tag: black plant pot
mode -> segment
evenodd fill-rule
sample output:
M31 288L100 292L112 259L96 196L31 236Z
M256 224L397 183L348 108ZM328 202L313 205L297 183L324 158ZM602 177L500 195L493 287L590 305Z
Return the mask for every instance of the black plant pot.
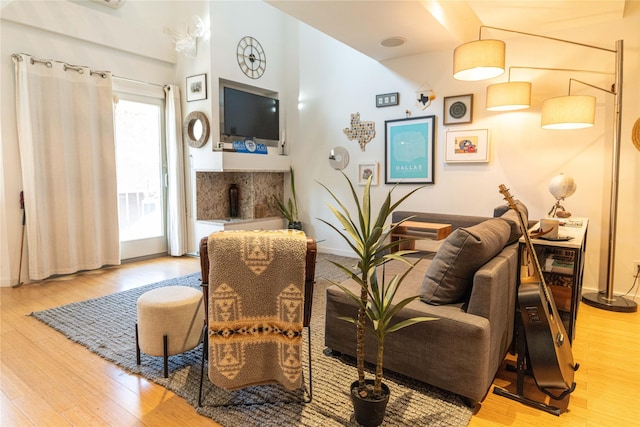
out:
M288 229L302 230L302 224L300 221L296 221L294 222L289 222L288 225Z
M351 399L354 407L355 419L360 425L367 427L375 427L380 425L383 421L390 395L390 390L383 382L382 387L382 398L378 399L360 397L358 393L358 381L354 381L351 386ZM375 380L369 379L364 382L372 387Z

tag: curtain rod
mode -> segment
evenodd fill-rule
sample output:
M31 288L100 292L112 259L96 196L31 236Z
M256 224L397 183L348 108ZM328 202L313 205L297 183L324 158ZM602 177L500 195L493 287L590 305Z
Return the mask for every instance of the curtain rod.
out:
M130 78L113 75L113 77L118 79L138 83L150 85L164 88L166 85L149 82L138 80Z
M54 61L47 59L42 59L34 58L32 55L23 53L15 53L11 55L12 59L18 61L22 61L23 59L21 55L25 55L29 57L31 64L40 63L45 65L50 69L53 65ZM163 88L168 85L154 83L150 82L142 81L130 78L112 75L113 78L144 84L155 86ZM84 73L84 68L90 68L85 66L78 66L66 63L66 62L57 60L54 62L62 63L66 72L69 69L76 71L80 73ZM99 75L103 78L106 78L108 71L98 71L90 70L90 75Z
M55 60L55 62L63 64L64 71L73 70L83 75L85 68L88 68L91 76L95 75L99 75L103 78L107 78L107 71L95 71L86 66L82 66L74 65L61 61ZM30 63L33 64L39 63L43 64L49 68L52 68L54 61L47 59L41 59L35 58L29 54L21 53L17 54L15 53L11 55L12 59L19 62L24 60L23 59L22 55L29 56Z
M45 65L50 69L53 65L53 60L36 58L29 54L23 53L15 53L10 56L16 61L23 61L22 55L28 56L31 64L40 63ZM143 84L159 87L164 89L167 85L148 82L120 76L112 75L113 78ZM62 61L55 60L58 63L62 63L65 71L69 69L79 72L80 74L84 73L84 68L88 68L90 67L73 65ZM108 71L95 71L90 69L90 75L98 75L106 79Z

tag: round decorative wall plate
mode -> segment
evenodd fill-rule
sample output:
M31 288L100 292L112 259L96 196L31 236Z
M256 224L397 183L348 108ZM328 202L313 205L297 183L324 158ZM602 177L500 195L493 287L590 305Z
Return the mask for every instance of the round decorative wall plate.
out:
M338 146L334 148L330 151L329 162L332 167L337 170L342 170L348 165L349 161L349 154L347 150L343 147Z
M253 79L260 78L264 73L266 69L266 55L260 43L254 38L250 36L244 36L239 42L237 48L237 58L238 64L245 75Z
M464 102L459 101L452 103L449 109L449 113L452 118L457 119L464 117L467 111L467 108Z

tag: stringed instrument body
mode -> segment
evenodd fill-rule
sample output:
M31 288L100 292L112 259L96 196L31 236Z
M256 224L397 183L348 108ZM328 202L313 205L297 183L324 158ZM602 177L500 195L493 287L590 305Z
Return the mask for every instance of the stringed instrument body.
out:
M528 255L533 268L529 276L521 278L518 290L518 303L524 328L528 355L529 365L538 388L553 398L560 399L575 389L574 374L578 366L574 362L571 348L567 333L556 306L554 299L545 282L539 262L524 220L507 188L502 183L499 187L501 193L511 208L517 212ZM551 390L556 390L559 394L554 394Z

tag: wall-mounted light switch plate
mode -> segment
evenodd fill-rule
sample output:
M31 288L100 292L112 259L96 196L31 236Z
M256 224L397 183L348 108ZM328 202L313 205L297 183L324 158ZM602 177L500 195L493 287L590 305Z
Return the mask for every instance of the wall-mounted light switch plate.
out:
M376 107L394 106L399 104L399 92L394 92L396 93L391 93L376 95Z

